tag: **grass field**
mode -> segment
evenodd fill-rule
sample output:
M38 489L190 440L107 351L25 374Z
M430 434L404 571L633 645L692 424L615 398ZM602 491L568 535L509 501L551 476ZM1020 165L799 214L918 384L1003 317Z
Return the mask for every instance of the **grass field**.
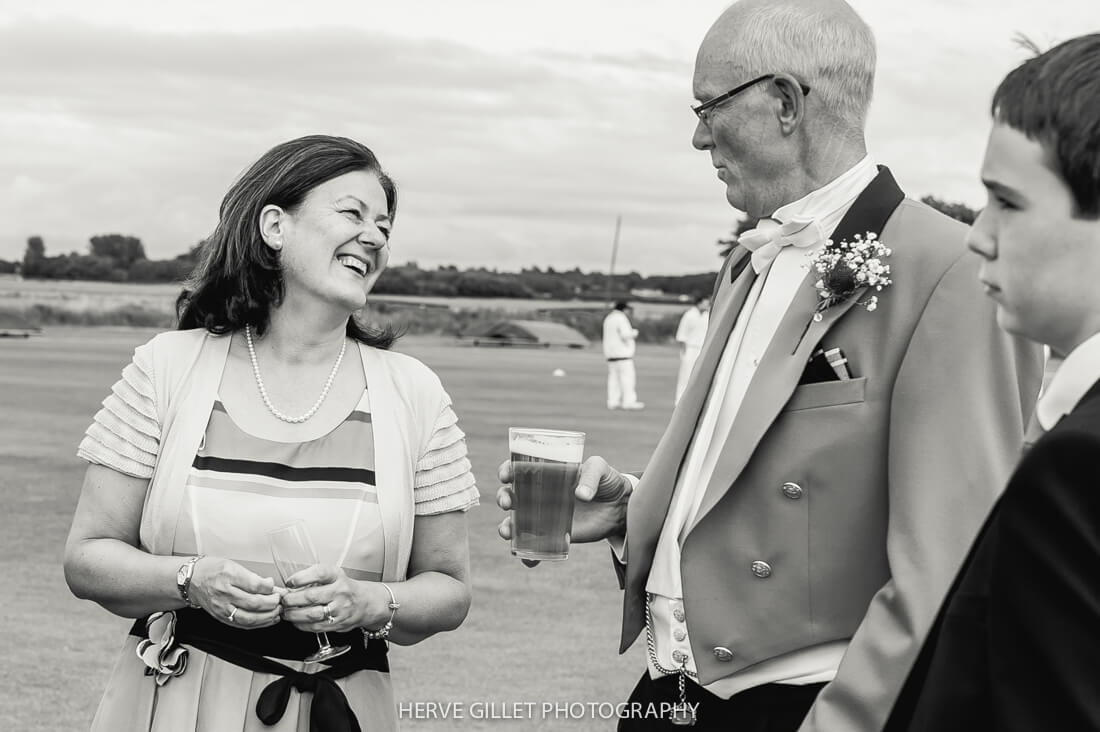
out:
M578 428L588 433L586 454L603 454L615 466L641 469L670 415L677 359L674 347L642 346L638 355L639 395L649 406L644 412L608 412L604 407L605 365L596 347L584 351L472 348L439 339L407 338L398 346L435 369L454 398L482 493L482 505L468 515L475 604L462 628L408 648L392 647L391 660L399 702L460 702L466 711L463 721L403 719L403 730L613 730L614 722L587 715L542 716L541 705L623 701L645 665L640 644L621 657L617 655L620 597L604 544L575 547L569 561L527 569L514 559L494 531L501 514L494 504L496 466L505 458L508 425ZM154 331L122 328L50 328L40 338L0 340L0 497L0 554L8 597L0 606L0 639L8 661L0 667L0 729L37 732L86 729L128 624L93 604L73 599L65 586L61 566L63 545L85 467L73 452L88 422L131 354ZM510 720L512 705L535 701L532 715ZM566 377L552 377L556 368L565 369Z

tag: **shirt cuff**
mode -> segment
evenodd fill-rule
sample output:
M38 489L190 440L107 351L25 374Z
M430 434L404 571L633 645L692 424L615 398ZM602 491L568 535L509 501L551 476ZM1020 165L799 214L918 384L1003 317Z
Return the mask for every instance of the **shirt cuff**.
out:
M625 536L608 536L607 540L614 554L617 561L622 564L627 564L626 537ZM622 474L629 481L631 494L634 490L639 482L639 478L629 473Z

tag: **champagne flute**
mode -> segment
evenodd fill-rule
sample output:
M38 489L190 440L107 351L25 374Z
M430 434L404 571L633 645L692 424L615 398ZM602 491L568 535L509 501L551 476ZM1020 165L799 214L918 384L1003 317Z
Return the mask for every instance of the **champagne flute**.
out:
M318 563L317 555L305 523L300 520L267 533L274 563L284 584L289 577L302 570ZM324 661L335 658L349 651L351 646L332 646L325 632L316 633L319 650L303 660L310 662Z

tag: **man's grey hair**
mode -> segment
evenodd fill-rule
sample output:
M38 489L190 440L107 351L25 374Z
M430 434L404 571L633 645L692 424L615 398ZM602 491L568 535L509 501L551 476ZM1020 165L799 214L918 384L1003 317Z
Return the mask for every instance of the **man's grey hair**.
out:
M851 131L863 132L873 91L876 54L874 37L866 23L852 10L847 17L838 17L837 13L811 8L797 2L786 2L750 7L738 19L731 53L736 67L743 71L746 80L768 73L788 73L811 88L811 96L816 95L828 114Z

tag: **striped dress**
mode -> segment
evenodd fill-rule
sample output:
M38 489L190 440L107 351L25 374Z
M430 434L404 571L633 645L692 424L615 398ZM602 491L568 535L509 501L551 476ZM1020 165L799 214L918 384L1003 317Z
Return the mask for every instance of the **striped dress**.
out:
M186 556L204 554L231 559L260 575L278 580L266 536L267 531L301 519L306 523L321 563L339 565L353 580L381 580L385 548L374 477L375 455L368 389L342 423L316 440L290 443L264 439L244 432L219 400L214 402L202 444L192 463L177 524L173 555ZM263 725L254 712L259 693L277 677L248 670L190 647L187 670L150 695L139 691L153 682L139 672L131 673L133 688L109 686L91 729L127 732L209 732L227 730L290 732L309 729L309 695L293 694L282 720L273 727ZM125 370L87 432L77 452L82 458L139 478L150 478L160 440L149 367L136 359ZM462 434L449 404L440 413L428 451L419 459L413 497L417 516L471 508L479 502ZM397 729L393 690L388 673L364 669L337 681L364 729ZM128 636L119 664L133 665L137 639ZM302 662L281 661L295 669L313 672L321 666Z
M367 392L344 421L322 438L301 443L285 443L255 437L240 429L220 401L214 403L203 444L192 465L177 528L174 554L185 556L200 554L230 558L263 577L272 577L279 582L263 527L273 529L302 519L315 543L320 563L341 566L352 579L375 581L381 580L384 549L374 476L373 436ZM248 516L247 525L258 530L241 531L241 516Z

